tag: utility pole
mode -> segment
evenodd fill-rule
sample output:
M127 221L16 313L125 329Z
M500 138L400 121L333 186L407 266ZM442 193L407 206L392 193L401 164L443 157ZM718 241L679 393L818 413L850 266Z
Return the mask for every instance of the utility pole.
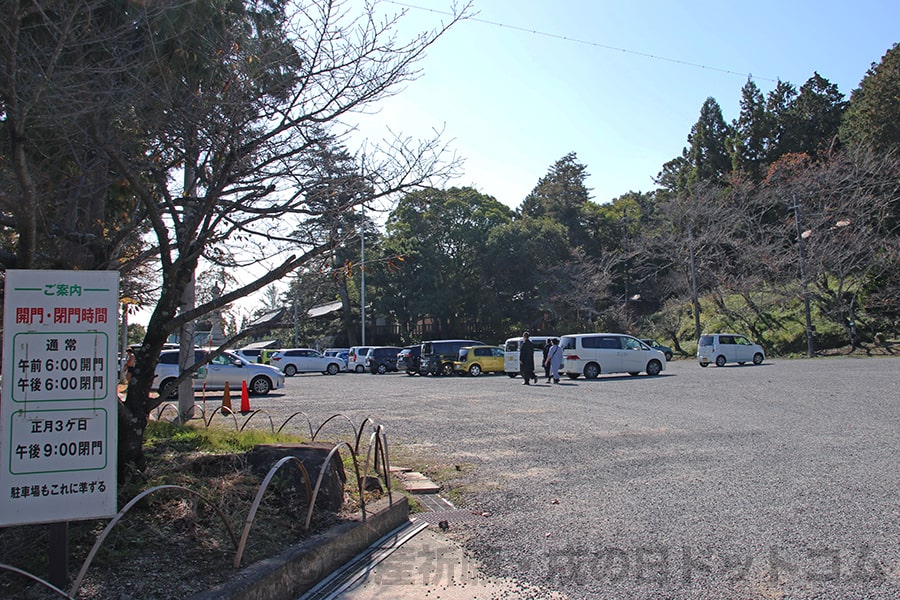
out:
M695 337L698 341L701 335L700 314L700 309L698 293L696 270L695 253L693 233L693 227L691 224L688 229L689 253L690 269L692 292L692 299L693 313L695 328Z
M622 247L624 254L624 300L623 304L627 309L630 295L630 272L628 251L629 253L628 244L629 240L628 235L628 224L627 207L623 207L623 215L621 220L623 229L622 238Z
M361 213L362 219L360 227L361 251L360 269L361 275L361 345L366 346L366 307L365 290L366 286L365 279L365 244L364 240L365 232L365 220L364 205L361 205Z
M801 279L805 318L807 343L807 354L809 358L813 358L815 354L809 295L808 282L806 272L805 248L803 243L804 237L801 222L801 216L799 204L795 194L793 196L793 208L795 216L799 257L799 266Z

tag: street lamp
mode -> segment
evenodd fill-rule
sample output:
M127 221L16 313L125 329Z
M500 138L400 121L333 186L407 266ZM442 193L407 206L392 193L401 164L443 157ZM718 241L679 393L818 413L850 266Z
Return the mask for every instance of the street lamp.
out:
M793 208L795 215L795 221L798 238L799 266L803 295L805 319L807 343L807 354L809 358L813 358L815 354L809 295L808 282L806 273L804 240L809 236L809 232L804 232L802 228L799 204L795 195L793 195Z

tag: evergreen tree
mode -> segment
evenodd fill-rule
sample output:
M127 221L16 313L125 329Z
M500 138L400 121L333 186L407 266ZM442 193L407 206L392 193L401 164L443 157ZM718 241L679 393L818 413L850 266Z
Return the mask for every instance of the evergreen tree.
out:
M657 175L654 182L664 190L673 194L681 194L686 193L688 186L688 179L690 172L690 165L687 158L687 148L683 148L682 155L672 159L664 164L661 171Z
M793 152L803 152L815 158L821 154L820 149L830 147L836 137L846 103L836 85L831 83L816 72L801 88L798 95L791 105L788 112L790 125L789 132L789 150Z
M492 197L484 195L471 188L452 188L447 190L425 189L405 195L388 218L383 252L404 257L399 270L383 273L377 280L383 291L378 310L386 314L391 314L409 329L422 318L431 317L435 325L433 335L441 337L462 336L492 328L491 321L496 312L490 308L497 303L492 292L487 294L485 263L488 259L487 240L492 229L512 221L513 211Z
M872 65L860 83L859 88L853 91L840 130L841 142L854 145L867 144L879 151L888 151L900 148L900 44L895 44L882 58L880 63Z
M797 94L796 88L792 84L778 80L774 89L769 92L766 98L766 111L769 116L770 124L768 136L765 146L765 162L767 166L774 163L782 156L790 151L790 139L792 134L790 109Z
M766 110L765 100L757 85L749 78L742 90L739 116L733 123L733 135L731 140L732 170L748 175L754 182L761 179L765 157L766 141L771 131L771 119Z
M586 166L578 162L576 154L572 152L558 160L540 180L523 202L520 211L522 215L534 218L545 217L562 225L567 233L570 245L574 247L590 247L594 232L586 225L584 217L590 201L590 191L585 184L587 176Z
M687 184L692 185L699 182L714 182L723 183L731 170L731 160L727 150L727 141L731 135L729 126L725 123L720 106L714 98L710 97L702 105L699 119L692 128L688 141L689 146L687 154L690 169Z

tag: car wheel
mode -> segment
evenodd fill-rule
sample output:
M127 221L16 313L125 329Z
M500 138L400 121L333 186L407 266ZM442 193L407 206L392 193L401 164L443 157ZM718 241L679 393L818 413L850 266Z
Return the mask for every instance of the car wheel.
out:
M657 376L662 370L662 365L659 361L655 360L651 360L647 365L646 369L646 373L651 376Z
M340 371L340 367L337 364L333 363L329 363L326 371L328 375L335 375Z
M672 360L673 358L673 353L671 352L667 352L666 351L665 356L667 362Z
M744 365L745 363L745 361L738 361L737 364L740 365Z
M418 371L408 370L406 372L408 376L413 376L418 374Z
M764 359L762 353L755 353L753 357L753 363L754 365L758 365L762 363Z
M385 374L387 371L387 366L383 364L379 364L377 367L377 374Z
M482 368L477 364L473 364L470 368L469 373L471 376L476 377L482 374Z
M178 396L177 386L173 385L175 380L173 377L162 381L158 389L159 397L165 399L176 399Z
M706 368L708 365L708 363L699 363L702 368Z
M284 367L284 374L288 377L292 377L297 373L297 369L295 365L291 364L289 364Z
M637 372L629 372L628 374L633 377L636 376L637 376L641 373Z
M576 380L579 378L579 374L575 373L567 373L567 375L570 379L575 380Z
M357 365L355 368L355 372L358 373L362 373L366 370L365 369L362 365Z
M584 374L587 379L594 379L598 377L601 372L601 369L599 365L595 363L588 363L584 368Z
M270 380L263 376L257 376L251 380L250 389L255 395L265 395L269 393L273 386Z
M720 355L716 357L715 363L717 367L724 367L726 363L726 358L722 355Z

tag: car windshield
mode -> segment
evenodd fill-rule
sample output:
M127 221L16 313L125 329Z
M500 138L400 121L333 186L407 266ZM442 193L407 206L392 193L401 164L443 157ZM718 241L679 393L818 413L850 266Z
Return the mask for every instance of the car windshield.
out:
M225 352L215 360L212 362L219 364L232 364L236 361L246 365L247 364L252 364L248 360L236 354L229 352Z
M647 346L638 340L633 338L627 337L622 337L621 339L623 348L629 350L642 350L647 349Z

